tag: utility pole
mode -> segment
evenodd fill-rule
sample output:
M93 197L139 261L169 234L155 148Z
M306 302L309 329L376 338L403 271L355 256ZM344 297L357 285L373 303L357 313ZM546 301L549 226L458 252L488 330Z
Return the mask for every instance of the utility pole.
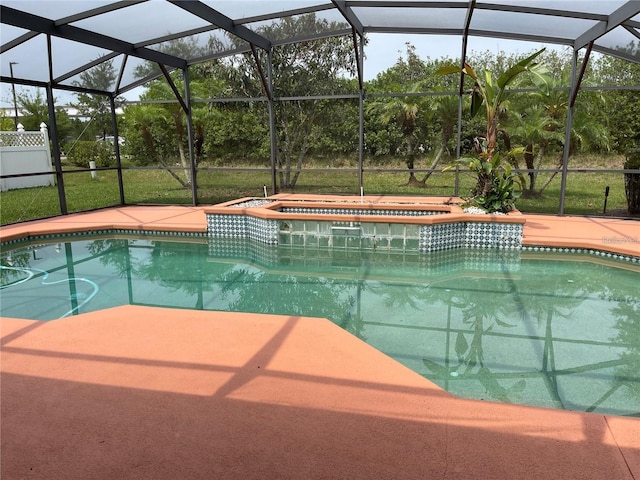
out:
M12 89L14 108L15 117L14 119L16 132L18 129L18 113L16 97L15 88L15 84L13 81L14 76L13 71L13 65L18 64L18 62L9 62L10 70L10 75L12 79Z

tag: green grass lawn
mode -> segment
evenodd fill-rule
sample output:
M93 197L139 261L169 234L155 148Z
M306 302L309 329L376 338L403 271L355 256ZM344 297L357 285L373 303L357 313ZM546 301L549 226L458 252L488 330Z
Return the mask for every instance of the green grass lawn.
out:
M624 216L627 207L624 189L624 178L622 174L573 172L568 175L565 214L599 215L603 213L605 187L610 187L606 212ZM271 180L269 171L255 170L203 170L198 173L198 204L213 204L241 197L262 197L264 184L270 193ZM192 204L191 190L183 188L166 170L144 169L123 170L125 204ZM116 171L99 171L96 179L92 179L90 173L86 172L65 172L64 177L68 212L77 212L118 205L120 201ZM36 187L4 192L0 195L0 221L2 225L58 215L60 211L57 187ZM455 195L455 176L451 173L435 173L427 182L426 189L407 186L408 175L407 171L389 172L364 170L364 194L407 195ZM297 193L359 194L358 172L352 167L348 170L337 168L329 172L303 171L293 191ZM558 174L540 198L518 199L517 206L523 213L559 213L561 178ZM474 184L474 179L465 171L459 178L459 196L466 196ZM400 161L390 168L403 169ZM546 181L542 173L539 184Z

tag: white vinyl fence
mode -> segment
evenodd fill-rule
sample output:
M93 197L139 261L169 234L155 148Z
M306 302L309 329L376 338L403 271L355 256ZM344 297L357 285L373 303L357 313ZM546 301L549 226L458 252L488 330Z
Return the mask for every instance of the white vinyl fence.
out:
M54 174L45 174L52 171L52 165L47 125L42 122L40 131L25 132L20 124L17 132L0 132L0 176L36 173L44 173L41 175L37 175L21 177L5 178L0 178L0 191L41 186L54 186Z

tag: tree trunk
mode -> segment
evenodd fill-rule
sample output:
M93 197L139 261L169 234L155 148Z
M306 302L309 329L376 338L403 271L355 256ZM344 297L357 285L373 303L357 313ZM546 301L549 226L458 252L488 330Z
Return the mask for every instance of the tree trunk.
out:
M485 161L491 164L495 153L498 129L497 114L490 120L487 129L487 136L486 140L487 144L486 149L486 157ZM479 195L486 196L491 189L494 175L492 168L489 173L483 171L478 173L478 182L476 188L475 195Z
M184 169L184 172L187 185L191 185L192 181L191 176L191 172L190 167L186 159L184 147L181 140L180 142L179 140L179 144L178 146L181 163Z
M557 174L560 173L562 165L562 159L557 166L558 169L552 173L550 177L547 181L540 189L537 194L542 194L542 193L548 186Z
M636 173L624 173L625 185L625 195L627 200L628 212L630 214L636 214L640 213L640 174ZM629 151L626 155L625 163L623 165L624 170L632 170L640 168L640 148Z
M529 190L533 191L535 187L535 181L536 179L535 168L533 150L533 146L530 142L526 147L524 154L524 158L526 166L529 171L528 173L529 179Z
M178 111L173 113L174 125L175 123L177 137L179 154L181 163L184 169L185 178L187 183L187 185L191 185L192 181L191 176L191 171L186 159L183 142L184 138L184 133L185 129L182 120L182 113Z
M276 152L276 163L278 170L278 175L280 188L286 188L285 185L285 178L283 168L282 158L280 152Z
M448 140L443 140L437 153L429 169L434 170L439 163L443 156L446 149L446 145ZM433 172L433 171L430 171L425 174L425 177L420 181L426 185L426 181L429 179Z
M294 188L296 184L302 169L303 160L305 156L308 149L307 138L305 135L301 148L299 153L297 161L296 170L291 183L290 188Z
M410 154L407 159L406 162L409 172L409 178L406 185L408 186L417 183L418 181L415 175L414 168L414 161L413 156L414 155Z
M478 174L478 178L474 194L474 196L480 195L485 197L491 189L491 185L493 181L493 175L489 174L483 172Z
M158 157L158 161L165 169L168 173L172 176L181 184L183 188L188 188L189 184L187 183L181 178L171 169L169 165L167 165L163 158L159 155Z
M278 165L280 170L279 174L280 182L280 188L286 189L290 188L290 174L291 156L289 147L291 143L288 126L287 122L281 122L284 138L280 145L278 156Z
M415 164L415 157L411 137L406 137L405 141L407 148L407 156L405 162L409 171L409 178L405 186L414 186L420 183L416 177L414 172Z

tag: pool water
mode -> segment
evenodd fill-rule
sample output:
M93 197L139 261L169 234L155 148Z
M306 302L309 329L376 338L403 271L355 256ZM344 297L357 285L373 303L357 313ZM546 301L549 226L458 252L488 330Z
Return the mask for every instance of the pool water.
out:
M80 241L21 246L1 252L1 316L50 320L124 304L325 317L457 396L503 402L640 417L640 265L627 262L608 260L585 254L549 254L479 249L449 251L431 254L411 254L257 246L251 242L196 239L181 243L173 240L122 238L92 238Z

